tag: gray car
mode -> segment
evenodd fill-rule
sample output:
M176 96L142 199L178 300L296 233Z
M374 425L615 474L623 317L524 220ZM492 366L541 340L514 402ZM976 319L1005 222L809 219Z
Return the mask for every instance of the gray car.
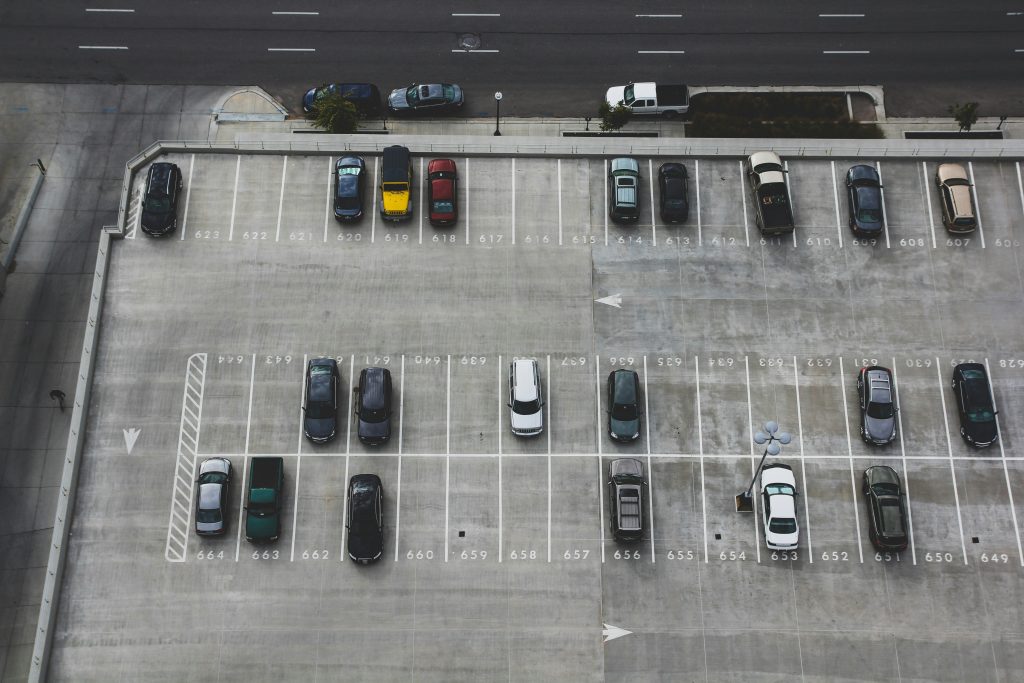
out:
M197 535L221 535L226 531L227 521L227 508L230 495L230 482L232 470L231 462L225 458L208 458L201 463L199 476L197 480L198 488L195 515L195 527Z
M644 505L646 482L643 471L643 465L639 460L628 458L612 460L608 467L608 484L611 531L614 539L621 541L638 541L642 539L644 527Z
M889 369L879 366L862 367L858 372L857 386L861 416L860 433L865 441L874 445L885 445L891 443L897 436L896 423L897 419L896 414L898 409L896 405L893 386L893 376Z
M628 442L639 438L641 429L640 384L638 375L635 371L624 369L618 369L611 372L608 377L608 428L610 437L615 441Z
M610 164L608 181L609 211L610 218L616 222L637 222L640 216L639 209L640 183L639 165L635 159L622 157L613 159Z

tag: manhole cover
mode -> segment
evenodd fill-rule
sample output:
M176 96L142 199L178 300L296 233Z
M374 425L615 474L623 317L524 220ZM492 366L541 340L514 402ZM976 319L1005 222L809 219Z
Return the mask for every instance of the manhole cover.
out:
M466 50L474 50L479 48L481 44L480 35L469 33L459 35L459 48Z

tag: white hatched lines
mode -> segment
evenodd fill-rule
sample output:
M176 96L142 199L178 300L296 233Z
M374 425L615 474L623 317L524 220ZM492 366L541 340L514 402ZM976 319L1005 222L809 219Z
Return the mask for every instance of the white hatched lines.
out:
M184 562L187 558L187 546L191 524L191 511L201 420L203 396L207 363L207 353L196 353L189 357L186 370L175 472L168 531L164 556L170 562Z
M125 234L125 239L135 239L140 223L142 210L143 188L144 187L140 186L130 201L126 223L127 228Z

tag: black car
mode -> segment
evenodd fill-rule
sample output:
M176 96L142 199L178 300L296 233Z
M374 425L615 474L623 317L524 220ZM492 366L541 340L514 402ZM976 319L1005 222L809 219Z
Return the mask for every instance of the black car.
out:
M635 440L640 437L641 420L640 399L640 384L638 375L634 370L618 369L611 372L608 377L609 434L612 439L621 442L627 442Z
M884 219L882 207L881 185L878 173L874 167L866 165L855 165L849 169L846 178L849 213L849 225L854 235L866 237L876 237L884 232Z
M208 458L201 463L199 476L196 482L198 486L195 515L195 528L197 535L221 535L225 533L227 524L227 508L230 497L230 483L232 471L231 462L225 458Z
M905 497L898 474L890 466L873 466L866 469L863 475L862 489L868 509L869 537L875 548L880 551L904 551L908 544L908 529Z
M335 165L334 182L335 186L334 201L334 217L339 221L354 221L362 217L365 188L366 169L364 160L357 156L346 156L338 159Z
M324 443L334 438L337 428L337 393L341 378L337 363L333 358L316 358L308 362L305 381L304 430L305 436L315 443Z
M303 97L303 111L308 114L313 112L316 106L316 102L326 94L338 93L354 104L358 113L364 117L375 117L380 115L382 110L381 95L376 85L367 83L337 83L333 84L325 84L309 89Z
M361 370L356 393L355 408L358 419L357 435L360 441L369 445L381 445L389 440L391 433L392 395L392 380L390 371L386 368L372 367Z
M997 412L994 407L992 392L985 366L978 363L963 363L954 367L952 375L952 388L957 404L961 427L959 432L966 442L975 447L984 447L993 444L998 438L998 429L996 421Z
M147 234L153 236L163 236L175 231L177 224L176 214L179 196L182 188L182 176L179 167L175 164L167 162L161 162L150 165L145 184L141 218L141 229Z
M644 504L646 482L644 478L642 463L637 459L624 458L610 461L608 471L608 486L611 532L614 539L622 541L633 542L641 540L643 532Z
M462 88L457 85L441 83L437 84L417 84L393 90L389 95L387 105L389 112L396 114L431 114L452 113L460 110L464 103L464 94Z
M660 195L660 213L662 220L668 223L676 223L685 222L688 218L688 173L686 167L679 163L666 163L659 166L658 179Z
M380 478L374 474L358 474L351 477L348 489L348 519L346 527L348 531L347 543L349 556L356 562L367 564L380 558L382 554L384 541L383 534L383 490Z
M895 402L892 373L889 369L879 366L870 366L860 368L857 378L857 387L861 417L860 434L865 441L874 445L885 445L896 439L896 414L898 409Z

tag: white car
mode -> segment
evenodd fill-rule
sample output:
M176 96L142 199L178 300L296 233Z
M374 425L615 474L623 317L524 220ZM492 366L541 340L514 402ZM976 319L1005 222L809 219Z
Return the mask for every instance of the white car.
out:
M511 410L510 419L512 433L520 436L536 436L543 432L543 400L537 360L530 359L517 359L511 363L509 373L509 397L508 406Z
M760 481L764 531L767 548L774 550L789 550L797 548L799 540L799 529L796 517L796 489L795 478L790 466L778 462L763 467L760 476Z

